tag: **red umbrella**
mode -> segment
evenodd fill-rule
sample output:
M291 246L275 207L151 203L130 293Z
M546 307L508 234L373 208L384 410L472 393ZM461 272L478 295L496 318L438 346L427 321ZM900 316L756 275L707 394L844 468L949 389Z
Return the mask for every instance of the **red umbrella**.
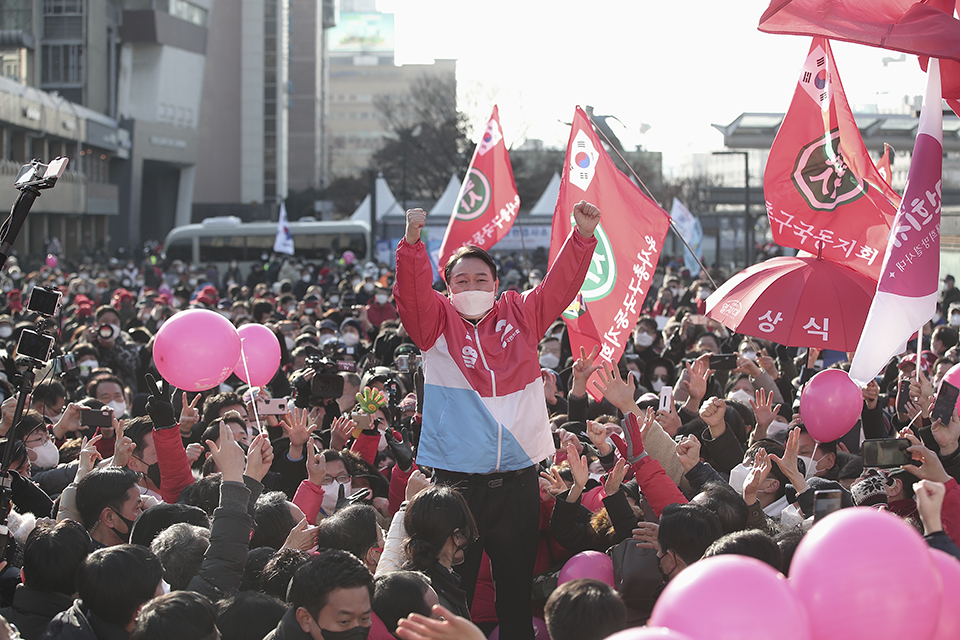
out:
M776 257L751 266L730 278L706 300L707 315L737 333L770 340L787 346L810 347L848 352L856 349L877 286L876 282L844 266L814 257Z

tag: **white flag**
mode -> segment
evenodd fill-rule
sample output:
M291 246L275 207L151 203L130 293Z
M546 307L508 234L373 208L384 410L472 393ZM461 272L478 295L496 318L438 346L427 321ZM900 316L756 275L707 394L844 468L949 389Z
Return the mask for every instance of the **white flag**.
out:
M273 249L275 253L282 253L290 255L294 255L294 243L293 238L290 232L285 205L285 203L281 202L276 237Z

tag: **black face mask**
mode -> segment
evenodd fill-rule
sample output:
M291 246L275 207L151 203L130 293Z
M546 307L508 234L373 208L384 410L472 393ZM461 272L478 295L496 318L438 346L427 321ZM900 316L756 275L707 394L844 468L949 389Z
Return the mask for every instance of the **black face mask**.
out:
M154 463L147 466L147 470L145 475L156 487L160 487L161 480L161 476L159 467L159 463ZM141 458L137 458L140 462L144 462Z
M321 628L322 635L325 640L367 640L370 629L369 626L357 626L345 631L333 631Z
M115 528L109 527L124 543L129 542L131 532L135 522L127 519L116 510L111 508L117 517L127 526L127 532L121 532Z

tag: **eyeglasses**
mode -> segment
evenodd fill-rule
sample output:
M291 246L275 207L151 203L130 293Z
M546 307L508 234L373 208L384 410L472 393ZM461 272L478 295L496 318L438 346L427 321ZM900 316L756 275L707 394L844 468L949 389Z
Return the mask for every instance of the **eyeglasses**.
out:
M460 528L455 529L452 535L456 544L462 548L470 545L477 541L479 536L475 533L472 538L467 536Z
M352 479L352 476L346 474L342 474L335 477L325 476L321 483L324 486L328 486L335 481L341 484L344 484Z
M46 443L50 441L49 433L45 430L38 430L28 438L24 440L24 444L28 446L35 445L41 445Z

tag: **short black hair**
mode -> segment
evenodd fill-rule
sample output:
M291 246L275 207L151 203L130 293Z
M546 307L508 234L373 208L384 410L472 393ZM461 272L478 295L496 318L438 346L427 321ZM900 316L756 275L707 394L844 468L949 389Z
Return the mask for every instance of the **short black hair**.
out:
M449 285L449 281L453 270L458 262L467 258L476 258L481 260L489 266L493 280L496 281L498 277L497 267L496 263L487 251L479 247L472 245L463 245L451 256L444 268L444 281Z
M58 399L66 399L66 392L62 384L56 380L46 380L36 385L31 393L32 395L32 403L40 403L46 406L52 406L56 403Z
M689 565L699 560L709 546L723 535L721 522L715 513L704 507L694 504L674 504L666 506L661 514L658 535L658 542L663 553L674 551L685 564Z
M136 626L129 640L216 640L218 636L216 611L210 601L202 595L191 591L176 591L156 598L145 604L137 617Z
M478 530L468 504L461 494L454 487L434 485L419 493L407 506L404 517L404 525L408 538L406 543L407 569L428 570L434 565L443 547L456 530L460 529L469 541L477 538Z
M626 607L618 594L612 587L601 581L592 579L577 579L564 583L552 592L545 605L545 619L550 640L602 640L626 627Z
M149 416L140 416L124 422L124 435L130 438L136 446L135 453L142 454L146 436L152 433L154 428L152 420Z
M104 508L110 507L118 511L122 509L130 488L136 486L139 480L139 475L133 471L124 467L107 466L95 469L80 480L76 492L76 506L84 525L88 531L96 525Z
M25 585L40 591L54 592L71 595L77 592L77 573L91 550L92 542L87 532L79 522L64 520L54 524L39 523L30 533L24 545L22 570Z
M337 511L331 516L322 520L318 524L317 535L317 545L321 548L347 550L363 562L367 551L378 542L378 526L376 510L372 506L363 504L357 504Z
M400 570L388 572L376 578L372 607L377 616L388 629L396 629L400 619L405 618L413 612L427 617L431 617L431 611L425 600L425 595L431 586L430 578L421 572Z
M183 489L178 498L178 503L194 506L203 510L207 515L212 517L214 510L219 507L220 491L220 485L222 481L222 476L219 472L209 475L205 475Z
M218 607L217 624L222 640L261 640L276 628L286 611L286 605L281 600L269 595L252 591L245 591L219 602Z
M309 553L298 549L288 548L281 548L272 554L261 570L260 579L260 591L286 601L291 580L299 568L313 556Z
M152 552L140 545L122 544L97 550L86 558L78 574L78 593L85 606L106 622L123 626L131 622L141 606L153 598L162 578L162 568L160 562Z
M743 499L729 483L714 481L704 484L700 492L696 497L696 503L705 507L717 515L720 520L724 533L726 534L745 529L749 515L749 510Z
M288 598L293 609L304 608L315 620L326 605L330 594L336 589L367 588L372 603L374 595L374 580L372 575L361 562L351 554L338 550L327 550L303 564L297 571L290 585Z
M98 375L90 381L87 386L87 395L92 398L96 398L98 388L100 384L107 383L116 383L125 393L125 386L119 378L113 375Z
M783 567L782 554L777 544L771 536L759 530L738 531L723 536L709 546L702 556L705 558L720 555L733 554L751 557L763 561L778 571L782 571Z
M243 574L239 588L240 591L259 591L261 588L261 579L264 568L276 551L268 547L259 547L254 549L250 549L247 553Z
M957 344L960 339L957 329L947 325L941 325L936 327L931 335L931 345L934 340L939 340L943 345L945 349L949 349Z
M256 500L254 519L254 532L250 540L250 548L266 546L276 549L281 548L290 532L297 524L288 506L286 493L275 491L263 494Z
M208 514L198 507L179 503L160 503L142 512L135 521L130 536L131 543L149 547L158 534L174 524L185 523L208 529L210 528L210 520Z
M223 392L208 397L204 400L201 414L201 418L204 428L217 418L223 407L238 405L245 405L241 395L234 392Z

